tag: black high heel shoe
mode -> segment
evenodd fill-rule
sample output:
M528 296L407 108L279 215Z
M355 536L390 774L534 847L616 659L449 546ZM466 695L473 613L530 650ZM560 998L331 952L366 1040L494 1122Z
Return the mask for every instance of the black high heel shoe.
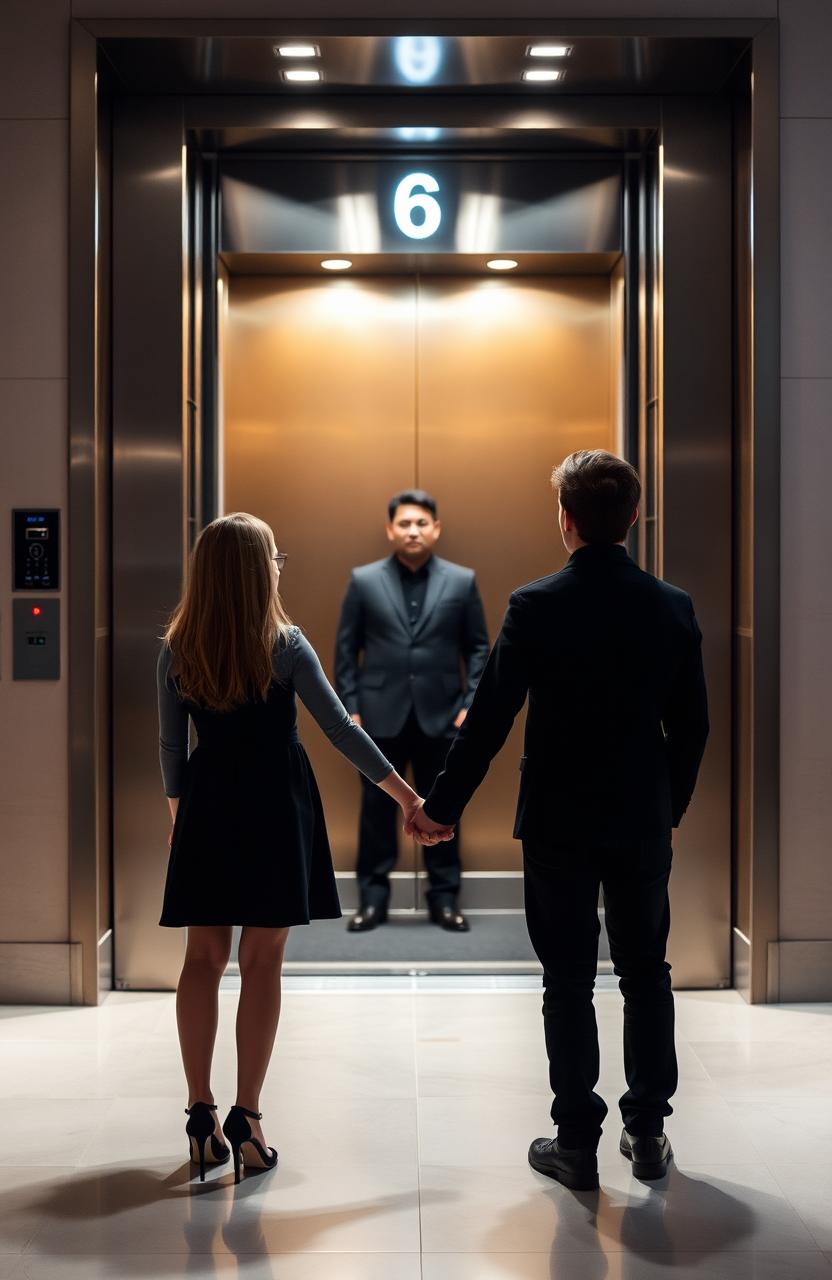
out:
M229 1148L216 1137L213 1112L217 1109L215 1104L197 1102L184 1111L189 1117L186 1127L186 1134L189 1139L189 1152L191 1161L199 1164L201 1182L205 1180L206 1142L211 1139L210 1163L221 1164L226 1163L230 1155Z
M231 1147L235 1172L235 1184L240 1183L241 1151L245 1145L250 1150L243 1154L243 1162L253 1168L272 1169L278 1164L278 1152L270 1146L267 1151L259 1141L253 1137L247 1117L258 1120L262 1119L262 1113L257 1113L235 1104L231 1109L222 1127L224 1133Z

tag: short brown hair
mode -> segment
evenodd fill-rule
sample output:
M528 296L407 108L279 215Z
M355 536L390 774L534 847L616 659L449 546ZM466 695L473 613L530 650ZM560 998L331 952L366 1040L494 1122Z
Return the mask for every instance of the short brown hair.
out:
M634 467L624 460L603 450L583 450L570 454L552 473L552 483L562 506L574 521L579 536L583 542L591 544L623 542L640 501L641 489L639 477Z

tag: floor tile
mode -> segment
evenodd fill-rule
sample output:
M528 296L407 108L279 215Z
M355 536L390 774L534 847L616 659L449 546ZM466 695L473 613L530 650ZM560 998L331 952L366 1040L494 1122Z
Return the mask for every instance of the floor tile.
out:
M817 1166L804 1163L797 1165L779 1164L774 1167L775 1178L786 1196L812 1234L819 1247L824 1250L832 1250L832 1158L827 1150L827 1162L825 1166Z
M473 1043L449 1040L419 1041L416 1046L416 1065L419 1096L449 1097L482 1094L490 1096L510 1096L518 1093L538 1095L551 1098L548 1082L548 1065L542 1034L539 1039L520 1046L510 1042L495 1042Z
M172 1009L173 1002L168 994L136 992L124 993L110 993L98 1007L7 1006L0 1009L0 1042L11 1040L47 1040L70 1041L81 1040L102 1041L131 1032L151 1033L163 1010Z
M748 1005L736 991L703 991L676 993L676 1035L695 1042L740 1040L768 1042L811 1039L832 1040L832 1005L815 1004L793 1005Z
M670 1275L675 1280L828 1280L832 1274L828 1261L819 1253L729 1253L703 1258L695 1254L602 1254L597 1253L574 1253L488 1254L424 1254L422 1280L666 1280Z
M4 1135L0 1147L0 1167L15 1167L21 1163L28 1165L75 1165L108 1115L112 1104L109 1100L77 1099L52 1099L48 1098L0 1101L0 1131Z
M348 1174L339 1166L294 1168L283 1164L273 1175L248 1175L237 1189L228 1166L211 1169L205 1184L198 1184L188 1164L158 1161L152 1166L134 1162L78 1170L46 1189L38 1199L40 1223L27 1250L39 1257L190 1253L226 1255L263 1255L291 1252L419 1252L419 1205L418 1174L415 1166L386 1165L377 1169L351 1168Z
M27 1247L41 1223L43 1200L62 1179L72 1176L72 1167L36 1166L17 1164L12 1167L0 1167L0 1258L6 1259L8 1255L21 1255Z
M286 1097L304 1096L313 1098L326 1096L401 1099L416 1097L416 1071L412 1038L398 1042L370 1045L361 1042L341 1043L330 1039L324 1052L301 1041L279 1040L269 1073L268 1088Z
M832 1083L825 1099L813 1096L802 1098L798 1094L781 1091L780 1097L761 1101L747 1101L740 1097L729 1097L727 1104L733 1117L756 1147L763 1161L776 1172L781 1165L828 1166L832 1160Z
M757 1250L812 1251L816 1243L785 1198L771 1175L757 1166L673 1168L666 1179L651 1185L638 1183L620 1166L604 1168L600 1193L571 1193L528 1169L512 1168L466 1169L422 1168L423 1249L427 1252L621 1252L648 1253L687 1252L703 1258L720 1252Z
M146 1254L92 1257L40 1258L29 1256L24 1261L26 1272L4 1274L0 1260L0 1280L222 1280L234 1280L242 1275L247 1280L421 1280L419 1253L336 1253L328 1252L272 1255L254 1254L225 1255L190 1253L159 1255Z
M98 1009L0 1008L0 1120L6 1141L0 1152L0 1280L166 1280L246 1276L251 1280L657 1280L672 1270L676 1280L817 1280L832 1276L832 1093L832 1006L750 1007L733 992L677 993L677 1036L681 1080L667 1125L677 1159L666 1181L638 1184L618 1152L617 1098L623 1090L622 1005L617 991L596 993L603 1068L598 1088L611 1107L599 1153L602 1189L595 1197L568 1192L527 1168L528 1143L553 1131L539 992L324 992L287 994L273 1063L261 1098L270 1137L282 1154L277 1173L247 1179L235 1190L229 1167L211 1169L202 1187L186 1159L185 1094L171 994L115 993ZM235 1089L234 993L223 993L213 1084L222 1109Z
M755 1041L691 1042L691 1047L710 1078L725 1097L746 1100L775 1101L783 1096L784 1080L794 1081L792 1087L802 1095L809 1095L825 1100L829 1095L829 1082L832 1077L832 1044L808 1037L787 1041Z
M286 1097L270 1089L264 1093L261 1101L267 1133L280 1153L280 1157L298 1168L329 1163L345 1170L367 1165L377 1167L388 1164L411 1164L416 1167L417 1155L416 1099L391 1099Z

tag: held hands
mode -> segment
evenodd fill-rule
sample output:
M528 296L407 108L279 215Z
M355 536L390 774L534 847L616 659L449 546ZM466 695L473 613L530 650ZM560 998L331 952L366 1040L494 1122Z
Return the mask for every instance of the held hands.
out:
M443 841L447 841L453 838L454 828L445 826L435 822L426 815L423 807L425 802L419 798L416 804L410 807L405 813L405 832L423 845L432 845Z

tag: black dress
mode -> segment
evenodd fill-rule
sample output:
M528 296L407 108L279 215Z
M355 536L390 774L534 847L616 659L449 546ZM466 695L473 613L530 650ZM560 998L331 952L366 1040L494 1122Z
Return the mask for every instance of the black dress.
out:
M314 651L297 628L291 628L287 642L275 651L275 676L266 701L252 700L229 712L213 712L181 700L170 673L171 655L166 646L160 655L157 676L160 717L160 756L166 794L180 798L174 829L160 925L172 927L195 925L240 925L284 927L341 915L321 800L309 760L296 732L296 690L334 745L375 782L392 771L389 762L353 722L328 683ZM199 743L188 757L188 717L196 728Z

